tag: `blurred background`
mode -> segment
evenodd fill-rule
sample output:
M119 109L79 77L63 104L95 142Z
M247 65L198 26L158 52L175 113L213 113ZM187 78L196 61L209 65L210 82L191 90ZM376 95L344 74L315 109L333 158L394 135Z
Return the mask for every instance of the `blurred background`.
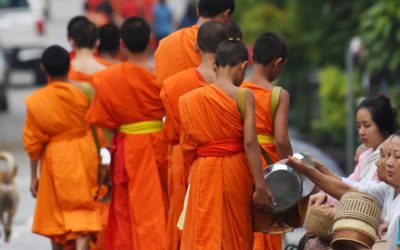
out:
M400 71L400 26L400 0L360 0L356 1L332 0L310 0L306 1L294 0L236 0L237 6L233 19L238 23L244 33L244 41L251 51L251 45L259 34L266 31L278 32L285 40L289 48L289 57L283 74L276 83L283 86L291 93L291 104L289 117L290 135L296 151L306 152L318 158L337 173L342 174L352 172L354 149L359 143L354 118L354 109L363 97L371 96L381 91L389 95L395 107L399 107L400 99L399 77ZM0 238L0 249L49 249L48 239L30 233L34 203L29 193L30 171L28 159L23 150L21 136L25 116L24 103L25 97L44 84L46 79L40 70L40 57L44 47L53 44L59 44L70 50L66 37L66 26L69 20L76 15L82 14L87 15L98 27L111 21L118 25L128 16L136 15L144 17L152 24L155 40L152 45L154 51L158 40L179 28L192 25L196 22L196 3L188 0L87 0L0 0L0 150L7 150L13 153L19 166L17 182L21 200L17 215L15 219L11 243L5 245ZM288 242L294 242L299 238L299 234L292 237Z

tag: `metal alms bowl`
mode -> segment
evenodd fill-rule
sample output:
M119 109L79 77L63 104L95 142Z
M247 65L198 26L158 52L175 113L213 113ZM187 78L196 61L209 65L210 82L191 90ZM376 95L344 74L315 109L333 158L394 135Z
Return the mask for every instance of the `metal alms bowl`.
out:
M302 189L301 198L304 198L311 194L315 186L313 182L308 178L304 175L301 174L299 175L302 181ZM294 157L305 162L307 164L311 166L315 166L314 165L309 156L303 153L294 153L293 156Z
M302 188L302 183L299 174L286 164L277 163L268 166L264 171L264 180L266 183L276 202L276 205L270 204L269 206L272 213L280 213L287 212L297 204L301 196Z

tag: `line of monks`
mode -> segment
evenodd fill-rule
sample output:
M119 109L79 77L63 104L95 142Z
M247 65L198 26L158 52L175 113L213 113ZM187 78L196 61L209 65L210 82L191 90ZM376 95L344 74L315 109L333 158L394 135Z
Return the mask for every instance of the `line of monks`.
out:
M176 31L161 41L154 55L154 66L148 50L151 34L150 26L144 19L137 17L127 18L119 29L111 24L98 29L84 16L74 17L67 26L68 38L73 51L69 53L59 46L52 46L46 49L42 57L42 65L49 83L26 99L27 114L23 134L23 142L31 161L31 193L37 199L32 231L49 238L53 249L159 250L226 249L282 249L281 235L254 234L252 226L253 205L262 210L274 200L264 182L262 170L267 164L262 160L259 145L265 149L274 162L293 154L288 135L287 115L289 107L289 93L279 88L277 110L271 110L273 82L283 69L287 54L287 48L283 40L274 33L267 32L260 35L254 45L252 58L254 62L252 74L244 81L248 58L247 48L241 42L241 31L229 19L235 9L234 0L200 0L198 4L199 19L196 25ZM99 158L90 124L96 126L100 144L109 148L111 154L110 179L112 184L110 204L101 203L99 198L110 190L108 186L98 184ZM244 97L243 107L238 103L239 95ZM178 221L183 231L177 228Z

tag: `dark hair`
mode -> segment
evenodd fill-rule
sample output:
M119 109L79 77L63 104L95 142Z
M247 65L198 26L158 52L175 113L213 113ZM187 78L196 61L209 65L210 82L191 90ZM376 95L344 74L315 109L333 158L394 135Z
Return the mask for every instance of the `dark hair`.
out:
M287 46L282 38L276 34L271 32L265 32L258 37L254 45L253 50L253 61L258 64L267 65L273 61L274 59L281 58L285 61L288 55L288 51Z
M56 45L54 45L45 49L45 50L42 55L41 61L43 66L46 73L47 74L53 77L60 77L67 76L70 68L70 58L69 54L65 49L60 46Z
M396 119L397 117L397 112L391 105L390 99L386 95L379 93L377 97L367 98L362 101L358 107L357 111L363 108L367 109L370 113L373 121L377 124L378 128L382 135L386 138L390 135L394 133L398 128L398 124Z
M233 0L200 0L198 4L198 8L199 16L204 17L208 17L210 18L215 17L221 13L227 10L230 10L229 14L232 15L235 9L235 1Z
M198 32L197 43L202 52L209 53L216 53L217 48L220 43L227 39L227 33L223 24L219 22L214 21L210 21L201 25Z
M119 49L120 42L119 31L118 27L113 24L108 24L101 26L99 29L99 44L98 51L99 53L106 52L113 54L117 53Z
M232 40L226 40L228 41L223 41L218 47L216 53L216 58L215 62L218 67L233 66L248 60L248 51L245 45L242 43L238 41Z
M226 26L226 28L228 36L229 39L238 40L242 40L243 36L243 34L239 26L234 21L230 20Z
M130 52L144 52L147 47L149 42L151 30L149 25L143 18L137 17L130 17L124 21L120 29L120 36L123 41Z
M98 34L97 33L97 29L95 25L87 19L82 19L80 18L72 22L71 26L69 27L68 36L70 38L74 41L76 46L79 48L93 48L95 45L97 38Z
M71 19L68 23L67 28L67 35L70 36L69 33L70 35L72 27L76 22L81 21L89 21L89 20L86 16L80 15L78 16L76 16Z

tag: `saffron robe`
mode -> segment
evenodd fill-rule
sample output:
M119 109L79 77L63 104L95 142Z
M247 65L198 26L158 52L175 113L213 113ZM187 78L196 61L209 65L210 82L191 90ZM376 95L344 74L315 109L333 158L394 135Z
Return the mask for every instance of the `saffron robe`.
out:
M179 102L179 98L183 95L195 89L206 85L202 77L199 73L196 68L191 68L180 72L166 79L161 90L160 96L166 111L166 117L164 127L164 135L170 147L171 156L169 156L168 167L168 194L169 202L167 232L167 249L172 250L178 250L180 245L180 232L177 227L177 223L182 210L187 187L189 168L184 162L181 148L179 144L180 134Z
M85 121L85 115L89 107L89 102L86 96L76 87L66 82L52 82L26 98L27 114L23 131L23 140L24 146L31 160L40 160L40 166L39 185L32 229L34 233L43 235L60 244L64 244L69 240L77 238L82 234L99 231L101 228L100 215L94 199L98 188L97 179L98 159L94 142L91 136L87 134L88 127Z
M161 87L165 79L183 70L198 66L201 61L201 56L200 52L196 50L197 35L199 27L196 25L181 29L172 33L160 41L159 45L154 55L155 66L156 68L157 84Z
M272 117L271 106L271 99L272 91L253 83L246 81L242 83L241 87L249 89L254 93L255 99L256 110L255 114L256 118L256 127L258 135L266 135L273 136L274 134ZM255 233L254 242L254 246L253 250L282 250L282 239L281 235L275 235L259 233ZM262 143L261 145L266 151L273 161L275 162L279 160L276 147L274 143ZM263 167L266 168L268 164L263 160Z
M111 147L112 160L111 167L111 176L113 185L109 219L107 227L106 249L110 250L119 249L123 250L158 249L165 249L166 214L160 176L160 168L166 168L166 156L167 146L163 139L163 134L161 130L160 132L137 134L128 134L121 132L117 132L113 139L113 143ZM105 70L95 74L93 78L93 83L96 93L86 118L88 122L104 128L117 129L123 125L146 121L161 120L164 115L164 110L159 95L160 90L156 84L155 75L131 62L124 62L110 67Z
M237 106L237 102L222 91L216 85L212 84L192 91L181 97L179 106L181 123L181 143L185 161L191 166L190 181L190 191L188 199L185 222L182 234L181 249L212 250L228 249L232 250L239 249L251 249L253 240L252 219L253 180L244 151L230 156L215 156L197 157L196 150L201 146L208 143L236 138L243 140L243 122Z

